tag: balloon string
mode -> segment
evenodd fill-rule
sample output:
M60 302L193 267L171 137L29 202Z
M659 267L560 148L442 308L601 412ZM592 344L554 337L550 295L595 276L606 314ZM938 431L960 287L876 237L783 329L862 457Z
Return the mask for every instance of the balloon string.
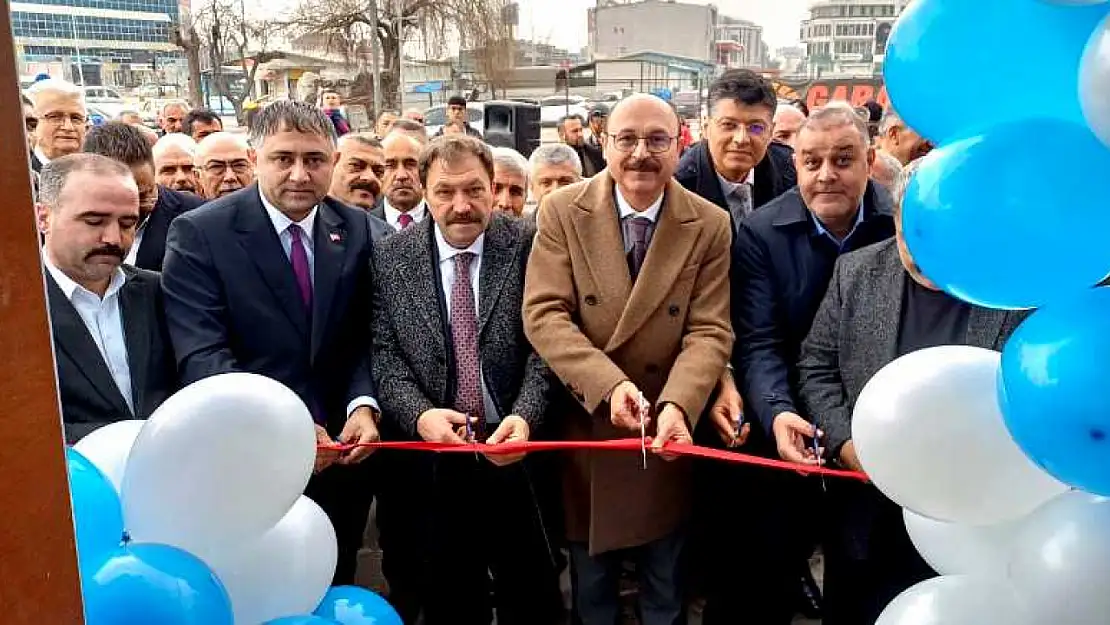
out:
M319 449L347 451L360 447L382 449L452 453L476 453L511 454L550 451L577 450L612 451L641 451L641 439L635 438L603 441L534 441L496 444L492 445L474 443L458 444L415 441L397 441L349 444L319 445ZM805 475L818 475L850 479L867 482L869 478L861 472L800 464L690 444L668 443L662 448L668 453L678 456L693 457L795 472ZM646 438L646 445L651 446L651 438Z

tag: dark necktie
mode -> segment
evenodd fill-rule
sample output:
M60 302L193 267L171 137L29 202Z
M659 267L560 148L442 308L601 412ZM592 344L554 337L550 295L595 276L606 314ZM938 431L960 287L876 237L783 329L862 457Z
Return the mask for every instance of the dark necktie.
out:
M307 312L312 313L313 289L311 275L311 270L303 240L303 232L301 227L295 223L287 227L291 237L290 257L295 278L300 291L303 303Z
M402 230L408 228L413 222L413 218L407 213L401 213L398 217L398 222Z
M631 248L629 254L629 266L631 277L635 281L642 267L647 254L649 234L652 225L652 221L645 217L636 216L628 219L628 230L631 240Z
M451 292L450 324L454 348L457 385L454 409L478 420L474 428L475 438L481 441L484 421L484 406L481 385L480 360L478 350L478 327L475 300L470 277L470 265L475 255L471 252L462 252L454 257L455 277Z

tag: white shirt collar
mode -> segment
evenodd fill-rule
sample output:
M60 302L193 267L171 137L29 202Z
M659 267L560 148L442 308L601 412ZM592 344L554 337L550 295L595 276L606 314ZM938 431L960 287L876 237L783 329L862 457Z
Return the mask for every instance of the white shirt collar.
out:
M740 182L732 182L718 172L717 171L717 176L720 182L725 195L730 195L741 185L745 184L750 186L754 184L754 167L748 173L744 180Z
M387 198L383 198L383 207L387 223L399 228L399 217L402 213L390 204ZM426 209L425 202L422 200L407 213L412 219L414 223L419 223L426 217Z
M305 218L298 222L293 221L268 201L265 195L259 187L259 195L262 203L279 237L287 230L289 226L295 223L301 227L304 235L302 240L304 244L311 248L313 244L314 223L317 213L318 207L314 207Z
M50 163L51 159L47 157L39 145L34 148L34 153L37 159L44 165Z
M438 224L433 227L440 263L447 261L464 252L471 252L480 258L484 248L484 240L485 232L481 233L471 245L462 249L454 247L447 242L442 233Z
M54 265L45 249L42 249L42 260L44 265L67 299L72 302L75 294L80 291L101 301L105 300L117 294L126 280L126 276L118 266L113 274L108 287L103 298L77 283Z
M645 217L653 223L657 221L662 205L664 194L661 192L658 198L645 210L641 212L634 209L623 196L618 187L614 187L616 199L619 211L619 215L621 219L630 216L636 216Z

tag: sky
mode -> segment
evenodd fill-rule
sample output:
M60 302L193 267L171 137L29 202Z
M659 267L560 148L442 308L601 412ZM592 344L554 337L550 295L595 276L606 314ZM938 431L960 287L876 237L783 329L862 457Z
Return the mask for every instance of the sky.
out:
M586 45L588 41L586 14L587 8L595 5L595 0L517 0L520 5L520 23L517 34L519 38L543 41L575 51ZM714 0L721 14L752 21L764 27L764 39L772 49L798 44L799 22L806 17L809 0ZM711 4L706 0L681 0L697 4Z

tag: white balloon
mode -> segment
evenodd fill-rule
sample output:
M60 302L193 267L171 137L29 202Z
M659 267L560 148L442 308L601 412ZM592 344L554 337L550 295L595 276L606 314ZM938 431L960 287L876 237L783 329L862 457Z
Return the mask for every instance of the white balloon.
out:
M1026 600L1041 622L1056 625L1089 625L1108 622L1110 615L1110 500L1075 491L1063 495L1046 504L1027 518L1016 542L1010 565L1010 577L1015 588Z
M1087 121L1095 133L1106 145L1110 146L1110 97L1106 94L1110 94L1110 15L1096 29L1088 43L1080 64L1080 77L1079 82L1081 107Z
M121 492L124 475L128 458L135 441L146 422L145 420L126 420L115 422L95 430L79 440L73 447L101 471L111 481L117 492Z
M1000 354L990 350L965 346L942 346L917 351L898 358L878 371L863 389L854 409L852 428L853 440L864 470L883 493L903 507L930 518L973 525L994 524L1021 517L1067 488L1037 467L1012 440L1003 420L996 393Z
M232 548L216 549L206 554L196 554L208 564L222 582L231 600L236 623L254 625L282 617L312 613L320 603L329 588L335 571L338 555L335 531L328 517L314 501L302 496L276 526L258 538Z
M213 547L257 538L283 518L300 496L311 475L316 449L315 429L309 411L295 393L276 381L252 373L230 373L203 379L174 394L155 411L135 443L128 462L122 492L125 525L134 541L169 544L193 553L210 553Z
M1020 526L1020 520L985 526L976 526L938 521L921 516L909 510L903 510L903 517L908 534L920 554L933 569L943 575L980 575L1002 577L1006 575L1010 555L1016 535Z
M1033 625L1013 588L1001 578L973 576L944 576L931 579L918 584L905 591L891 602L874 625Z

